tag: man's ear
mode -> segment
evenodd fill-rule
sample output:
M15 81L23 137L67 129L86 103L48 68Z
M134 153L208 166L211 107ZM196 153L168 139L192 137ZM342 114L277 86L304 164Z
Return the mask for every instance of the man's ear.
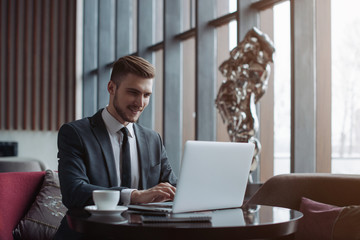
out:
M116 91L117 88L115 83L114 82L110 80L108 83L108 84L107 88L110 95L114 95Z

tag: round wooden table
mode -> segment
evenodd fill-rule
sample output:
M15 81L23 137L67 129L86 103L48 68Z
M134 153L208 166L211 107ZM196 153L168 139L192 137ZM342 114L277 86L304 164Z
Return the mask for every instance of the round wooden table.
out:
M237 208L203 212L195 214L203 214L211 217L211 221L198 223L143 223L141 219L142 213L131 211L126 211L121 214L112 216L100 215L92 215L83 209L79 210L75 209L68 211L67 216L68 223L73 230L85 234L87 239L154 239L158 240L189 239L271 239L282 239L287 236L294 234L297 230L298 222L303 215L298 211L285 208L258 205L242 208Z

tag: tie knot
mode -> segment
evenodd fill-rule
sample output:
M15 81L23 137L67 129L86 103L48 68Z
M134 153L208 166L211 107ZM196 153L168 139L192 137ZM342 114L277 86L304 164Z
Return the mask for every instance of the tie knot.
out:
M125 136L127 137L128 135L128 129L125 127L121 128L120 130L124 135Z

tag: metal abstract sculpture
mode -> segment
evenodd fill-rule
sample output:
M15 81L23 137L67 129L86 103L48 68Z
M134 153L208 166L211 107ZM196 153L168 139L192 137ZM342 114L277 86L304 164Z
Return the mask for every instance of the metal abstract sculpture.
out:
M273 44L269 37L254 26L246 35L242 42L230 52L230 58L221 64L219 68L220 71L226 79L220 87L215 102L224 123L227 124L227 131L232 142L252 142L256 145L251 168L251 172L255 170L258 164L258 156L261 150L261 146L260 141L255 137L258 130L258 119L255 105L264 94L268 85L268 81L271 69L270 62L273 62L273 54L275 51Z

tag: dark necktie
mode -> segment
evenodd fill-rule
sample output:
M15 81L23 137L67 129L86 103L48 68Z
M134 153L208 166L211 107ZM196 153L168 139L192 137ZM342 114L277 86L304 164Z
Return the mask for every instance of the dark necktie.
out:
M121 130L122 134L123 133L122 152L122 167L121 182L121 186L130 188L131 186L131 166L130 149L130 145L128 139L128 131L126 127L123 127Z

